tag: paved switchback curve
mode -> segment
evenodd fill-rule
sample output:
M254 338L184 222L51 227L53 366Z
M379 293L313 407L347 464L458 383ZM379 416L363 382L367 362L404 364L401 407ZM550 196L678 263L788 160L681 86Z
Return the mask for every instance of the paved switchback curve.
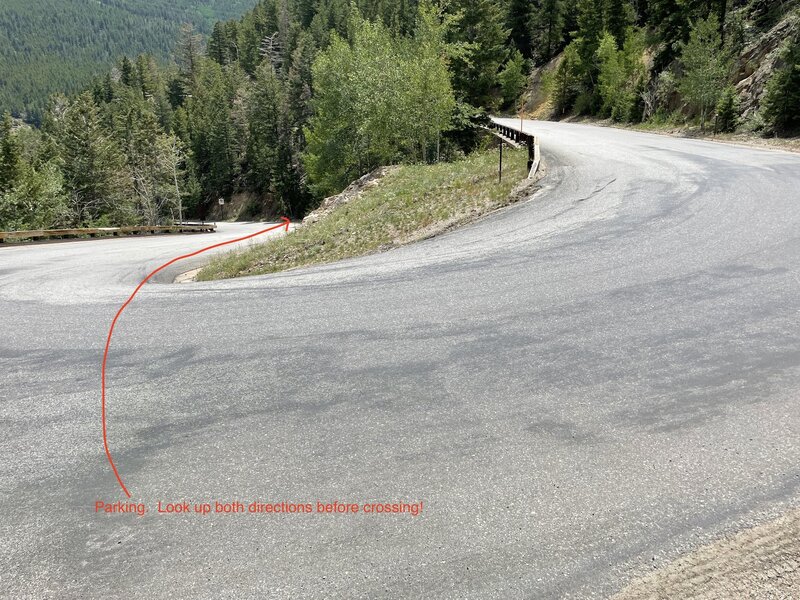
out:
M91 513L96 499L124 500L102 454L99 418L99 369L107 324L135 281L128 259L87 241L78 253L57 252L79 244L0 249L0 307L6 333L0 341L0 451L0 588L12 597L385 598L603 598L622 587L628 580L714 538L800 505L800 239L800 156L581 125L526 122L540 136L547 174L534 198L440 237L382 254L264 277L210 283L146 286L118 324L109 361L109 435L117 465L133 495L152 506L158 500L424 500L421 517L313 516L104 516ZM166 250L155 237L137 260L159 262ZM48 291L76 289L71 274L90 269L76 297Z

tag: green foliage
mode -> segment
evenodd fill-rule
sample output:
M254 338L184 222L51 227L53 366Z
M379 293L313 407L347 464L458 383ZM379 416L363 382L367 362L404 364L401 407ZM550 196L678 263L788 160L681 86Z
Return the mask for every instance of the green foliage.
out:
M498 77L502 92L504 103L507 105L514 103L519 97L523 91L527 83L527 77L525 73L525 61L521 53L516 49Z
M524 89L528 64L543 65L564 51L554 70L542 75L556 114L581 113L607 115L617 120L679 119L685 106L699 113L703 125L714 108L723 127L735 127L736 100L726 88L730 54L743 47L754 23L773 22L796 4L753 0L744 8L730 11L726 0L530 0L455 0L434 4L432 0L259 0L241 19L233 19L248 0L217 1L105 0L90 9L71 0L30 3L8 0L0 6L0 53L0 107L27 108L42 118L41 131L6 118L0 127L0 212L5 226L106 223L151 223L167 221L179 215L206 216L220 196L249 193L254 216L304 214L314 198L340 190L354 178L379 165L396 162L425 162L459 156L477 146L476 120L487 112L513 103ZM796 39L779 62L780 68L768 85L764 108L750 124L783 133L798 128L798 52ZM645 41L656 62L650 79L644 69ZM67 91L45 103L43 89ZM29 34L44 25L50 37ZM227 19L211 25L213 14ZM174 62L164 62L171 49Z
M423 161L439 158L431 154L434 145L438 146L441 133L450 128L456 103L448 66L451 58L457 52L446 40L447 30L454 25L454 20L446 15L430 1L424 0L419 4L416 26L413 40L402 43L403 62L407 87L400 109L405 113L404 128L409 139L408 145L414 147L416 151L407 150L411 156Z
M626 40L628 29L633 20L633 11L629 0L607 0L604 9L605 25L605 29L615 39L618 49L622 49Z
M246 154L249 180L253 189L267 200L262 207L262 213L289 214L302 214L308 199L301 182L303 174L297 162L293 160L292 143L292 115L287 106L287 93L270 63L262 63L257 72L257 78L248 102L248 112L249 134Z
M65 227L72 223L72 215L63 186L61 172L57 166L50 161L37 170L27 164L21 171L14 187L0 193L0 230L18 230L47 229Z
M564 37L566 8L564 0L540 0L537 10L532 11L528 23L531 39L531 54L536 64L540 65L547 62L561 49Z
M716 118L715 127L718 132L730 132L735 130L738 124L739 117L738 106L738 99L734 86L728 86L723 90L716 107Z
M730 67L730 57L722 47L718 21L714 14L706 19L699 19L692 28L689 39L683 48L681 59L684 73L679 85L679 89L683 96L699 110L701 121L701 129L704 129L709 112L716 104L726 81Z
M0 123L0 192L7 191L14 187L20 174L21 164L21 152L17 138L12 129L12 120L10 114L6 113Z
M290 66L287 76L287 100L291 123L291 126L296 133L298 143L303 143L302 130L312 115L311 101L312 97L312 67L317 51L312 38L308 33L304 32L298 37L297 45L291 57Z
M581 77L580 59L576 42L572 42L565 49L560 61L548 83L549 93L555 114L561 116L565 114L573 105L580 91Z
M533 56L532 38L530 29L531 19L541 12L541 7L530 0L508 0L506 11L506 22L511 40L516 49L521 52L524 58L529 59Z
M106 216L116 223L130 224L135 222L133 199L125 194L125 188L130 176L123 156L117 144L103 125L100 112L90 94L84 93L68 104L57 118L55 136L63 163L62 170L66 186L69 191L71 205L76 225L87 225L97 222L101 216Z
M329 47L320 53L313 65L313 76L315 91L314 105L315 113L306 130L308 145L305 162L315 194L324 195L340 190L352 179L382 164L392 164L406 155L425 161L429 156L429 148L448 126L455 104L447 67L448 47L444 39L444 27L439 10L424 2L420 9L414 40L395 37L382 23L366 21L354 12L349 25L351 42L334 35Z
M342 38L348 38L348 26L351 8L349 0L320 0L316 8L316 13L311 21L310 30L318 47L323 48L327 47L331 40L331 36L335 34Z
M205 280L268 273L310 264L317 264L365 254L418 239L421 234L428 235L445 230L453 225L473 220L479 215L514 201L513 187L527 176L527 151L511 150L505 154L503 181L497 183L497 159L496 148L485 152L476 152L464 159L449 163L402 165L386 174L376 186L366 190L318 221L295 231L292 235L278 238L242 251L217 256L200 272L198 280Z
M595 79L597 70L596 55L604 29L604 0L579 0L577 5L578 15L578 28L575 40L577 50L587 81L591 83Z
M191 98L187 100L186 106L192 125L192 131L188 141L199 180L208 205L219 197L231 194L241 173L241 157L244 151L245 121L234 112L245 109L239 95L240 84L245 78L238 69L225 70L215 62L204 62L199 74L197 84L193 87Z
M762 30L768 30L783 18L790 11L796 9L800 3L796 0L784 0L780 1L772 0L750 0L746 10L749 19L753 22L755 26Z
M644 48L643 34L637 30L629 30L623 50L619 50L614 36L606 32L602 38L597 52L599 64L598 85L602 101L602 112L616 121L628 121L633 120L641 83L645 76L645 68L641 58Z
M278 161L280 151L279 147L285 137L283 130L286 125L284 118L285 93L272 66L265 63L258 69L256 81L248 103L249 113L248 117L249 133L247 151L247 161L250 168L249 175L254 188L263 193L272 193L278 175L277 171L281 166Z
M3 0L0 4L0 71L0 111L8 110L18 115L24 114L37 122L46 109L48 95L55 92L73 93L88 85L95 74L111 68L115 59L122 54L135 55L149 51L160 59L166 59L171 52L181 23L192 22L205 33L215 18L230 18L239 15L252 6L253 0L118 0L98 2L88 2L81 0Z
M119 126L115 127L115 134L125 136L119 142L125 157L131 180L127 193L133 192L137 221L150 225L157 225L167 216L173 218L178 216L179 192L174 184L174 180L181 177L179 165L182 161L182 144L173 136L165 134L159 126L156 116L148 102L141 101L128 104L128 127Z
M14 128L10 116L7 112L0 124L0 231L5 230L48 228L68 222L70 212L62 187L61 175L57 165L51 162L36 164L36 146L39 142L38 134L26 126Z
M800 36L795 36L786 46L781 55L782 66L773 74L768 83L763 106L763 117L767 124L775 131L782 134L789 133L800 130Z
M223 66L238 61L238 31L239 29L237 21L232 21L227 23L219 22L215 23L211 35L209 36L207 48L208 57Z
M464 52L453 58L451 66L453 74L453 84L457 96L472 105L489 108L496 108L499 99L497 93L498 75L508 53L509 30L505 28L505 15L501 3L497 0L453 0L449 6L456 18L454 25L449 31L450 41L462 45Z

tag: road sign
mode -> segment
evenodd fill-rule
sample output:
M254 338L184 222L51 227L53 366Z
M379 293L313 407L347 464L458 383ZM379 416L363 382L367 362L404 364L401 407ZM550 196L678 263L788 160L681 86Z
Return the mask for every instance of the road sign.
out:
M225 204L225 199L221 197L218 200L219 205L222 206Z

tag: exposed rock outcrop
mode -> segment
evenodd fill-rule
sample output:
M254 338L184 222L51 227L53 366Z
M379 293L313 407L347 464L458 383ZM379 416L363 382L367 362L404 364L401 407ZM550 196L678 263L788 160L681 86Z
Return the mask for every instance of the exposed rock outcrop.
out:
M775 69L780 67L780 56L784 41L800 32L800 15L796 11L782 20L756 42L745 49L737 60L734 81L740 100L740 109L743 119L751 116L758 108L765 91L767 82Z

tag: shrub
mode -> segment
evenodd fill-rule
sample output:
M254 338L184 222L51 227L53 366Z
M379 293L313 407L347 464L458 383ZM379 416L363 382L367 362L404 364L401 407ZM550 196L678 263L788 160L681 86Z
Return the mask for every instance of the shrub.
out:
M716 107L716 120L715 129L720 132L729 132L733 131L737 128L739 119L738 112L738 98L735 90L732 86L728 86L723 90Z

